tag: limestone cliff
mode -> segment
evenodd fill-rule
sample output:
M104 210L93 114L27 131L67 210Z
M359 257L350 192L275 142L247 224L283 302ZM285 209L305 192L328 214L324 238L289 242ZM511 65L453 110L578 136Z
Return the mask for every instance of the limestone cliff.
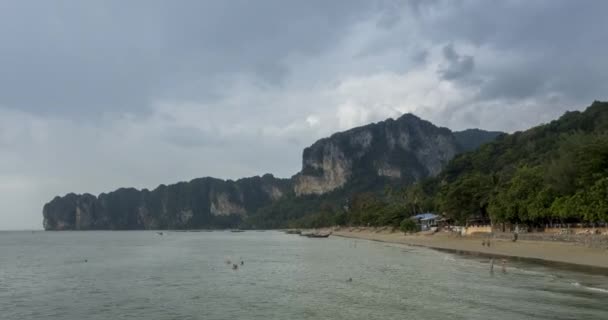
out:
M141 229L178 229L235 227L245 215L279 198L291 189L289 180L276 178L271 175L265 176L226 181L212 178L202 178L167 186L162 185L153 190L121 189L96 196L88 194L79 195L73 194L55 198L43 207L43 225L46 230Z
M44 229L50 230L129 229L179 229L236 227L246 216L254 214L261 208L283 201L291 201L299 196L325 194L342 189L344 197L356 192L380 190L387 184L407 185L422 178L437 175L447 162L460 152L470 150L495 138L497 133L490 133L479 130L470 130L460 133L455 133L446 128L438 127L411 114L407 114L395 120L391 119L341 132L320 140L303 151L302 170L290 179L278 179L270 175L226 181L212 178L201 178L166 186L162 185L153 190L120 189L97 196L86 194L79 195L73 194L55 198L43 207ZM287 205L280 214L286 215L290 209Z
M468 143L465 147L458 139L461 135L444 128L438 127L411 114L406 114L395 120L391 119L341 132L320 140L304 150L302 171L293 177L294 190L297 195L322 194L347 185L351 181L358 181L374 179L381 177L400 181L407 184L429 176L434 176L440 172L444 165L458 153L493 139L495 135L487 135L481 130L469 132L460 139Z

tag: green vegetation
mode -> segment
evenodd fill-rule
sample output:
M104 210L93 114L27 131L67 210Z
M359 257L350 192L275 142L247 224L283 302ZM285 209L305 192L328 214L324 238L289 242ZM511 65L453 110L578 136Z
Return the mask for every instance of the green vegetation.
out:
M318 196L313 195L298 197L292 194L258 210L255 214L248 217L242 227L247 228L319 228L333 226L389 226L395 229L400 228L402 221L410 216L423 211L427 208L431 208L431 204L427 200L421 198L422 191L417 184L417 188L398 189L388 186L383 190L371 189L375 191L348 193L349 188L342 188L333 192Z
M380 181L374 181L371 188L353 190L346 186L340 190L321 196L298 197L290 196L261 209L247 222L256 221L260 227L322 227L336 225L367 226L390 226L406 231L414 230L408 217L418 213L433 211L441 213L459 225L475 221L542 226L547 224L577 222L595 223L608 221L608 103L596 102L583 112L568 112L559 119L547 124L509 135L503 135L473 151L456 156L437 177L423 180L408 186L391 185L385 182L386 187L381 191ZM367 185L358 180L357 185Z
M496 141L481 146L478 150L458 156L450 162L443 172L431 182L435 188L425 196L435 199L435 209L460 222L477 217L486 218L495 223L518 223L533 226L553 223L576 222L596 223L608 221L608 103L595 102L585 112L568 112L558 120L523 132L503 136Z
M404 232L404 233L415 232L419 231L419 227L414 220L407 218L402 221L400 226L400 230Z

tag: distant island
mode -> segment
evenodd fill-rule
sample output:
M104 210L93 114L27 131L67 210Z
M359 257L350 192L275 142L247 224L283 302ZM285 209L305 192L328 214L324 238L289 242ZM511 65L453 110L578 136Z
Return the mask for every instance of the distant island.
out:
M290 179L279 179L270 174L236 180L223 180L207 177L169 185L161 185L153 190L125 188L98 195L70 193L62 197L57 197L43 206L44 230L131 230L154 229L247 228L279 228L304 222L317 216L321 210L343 210L348 203L361 192L381 195L387 187L397 189L436 175L457 155L469 151L500 136L502 132L489 132L477 129L458 132L436 126L411 114L406 114L395 120L390 119L334 134L330 137L319 140L303 151L302 170Z

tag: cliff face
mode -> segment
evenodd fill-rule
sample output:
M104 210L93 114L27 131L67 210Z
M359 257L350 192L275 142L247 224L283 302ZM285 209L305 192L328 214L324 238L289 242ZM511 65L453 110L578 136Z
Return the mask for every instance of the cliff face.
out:
M120 189L97 197L89 194L78 195L72 194L55 198L44 206L43 211L45 230L140 229L172 229L223 228L236 226L245 215L281 197L292 189L289 180L276 178L271 175L265 176L226 181L212 178L202 178L167 186L162 185L153 190Z
M481 130L462 133L454 133L448 129L438 127L411 114L407 114L396 120L388 120L335 134L328 138L322 139L304 150L302 171L294 177L294 190L297 195L322 194L344 186L350 181L375 179L381 177L401 181L406 184L414 182L422 178L438 174L446 163L460 152L476 147L480 144L491 140L496 136Z
M476 147L495 138L496 134L478 130L470 130L460 133L454 133L448 129L439 127L410 114L406 114L398 119L392 119L338 133L318 141L304 150L302 170L290 179L278 179L270 175L227 181L211 178L202 178L167 186L162 185L153 190L121 189L96 196L88 194L79 195L73 194L55 198L43 207L44 225L45 230L134 229L182 229L235 227L245 217L289 194L295 196L324 194L342 188L346 193L377 190L387 183L407 185L425 177L437 175L449 160L459 153Z

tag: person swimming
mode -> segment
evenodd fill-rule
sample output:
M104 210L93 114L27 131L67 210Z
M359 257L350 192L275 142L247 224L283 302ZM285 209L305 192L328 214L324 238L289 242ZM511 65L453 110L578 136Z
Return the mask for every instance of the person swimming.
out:
M232 267L233 270L237 270L238 269L238 265L237 264L233 264Z

